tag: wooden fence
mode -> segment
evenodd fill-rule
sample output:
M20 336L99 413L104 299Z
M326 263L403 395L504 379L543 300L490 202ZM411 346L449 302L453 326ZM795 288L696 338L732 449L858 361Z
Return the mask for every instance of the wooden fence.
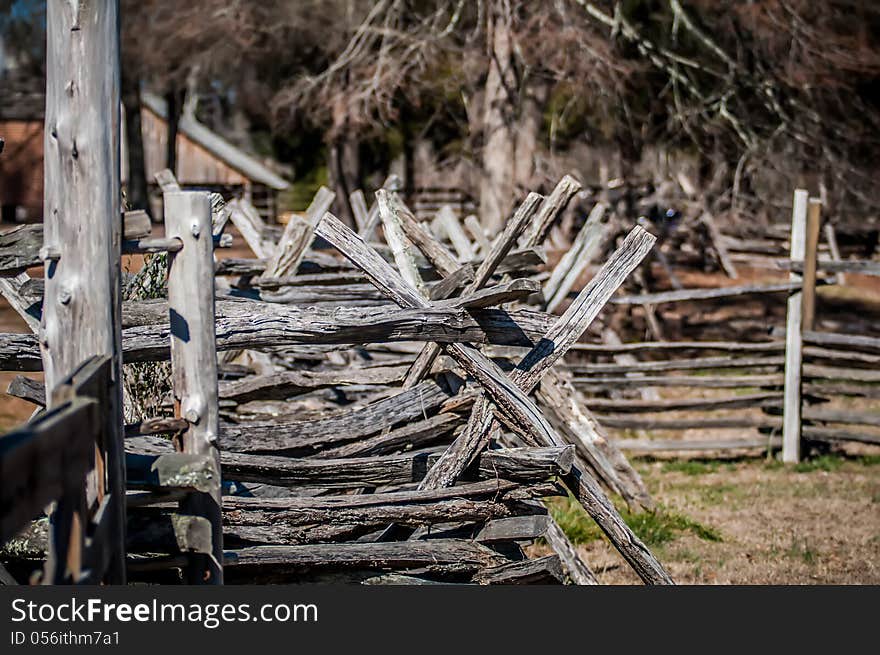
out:
M720 235L723 256L735 262L791 271L789 281L712 288L684 289L615 297L612 304L642 307L647 317L675 304L684 304L693 315L711 314L720 302L734 307L745 298L786 299L786 326L764 326L765 339L746 341L655 341L621 344L619 340L598 344L579 344L574 348L581 360L570 365L575 386L591 396L587 402L602 424L622 437L615 442L625 451L641 453L781 451L784 462L797 462L801 457L801 446L852 442L880 445L880 433L871 429L880 425L880 413L840 406L840 399L875 399L880 391L876 369L880 339L854 334L816 332L816 287L820 283L840 284L845 273L874 275L880 270L875 261L841 260L832 229L825 229L825 249L820 242L820 202L799 189L794 196L792 226L787 245L782 238L760 242L763 253L734 256L725 250L730 244L742 251L750 244ZM681 439L648 438L647 432L679 432L687 430L735 430L752 432L755 436L734 438L705 437ZM704 395L706 390L723 390L724 396L683 397L682 389L692 389L691 396ZM675 399L660 399L658 389L676 389ZM789 259L779 258L784 245L790 246ZM819 260L822 250L830 256Z
M170 171L157 176L164 200L165 236L153 239L142 214L119 212L118 121L105 122L118 105L118 3L75 4L49 3L46 224L0 237L0 290L36 334L0 336L0 369L45 372L47 395L23 378L14 383L20 394L48 407L22 431L0 438L4 540L54 500L44 582L124 582L128 577L160 582L180 570L187 583L300 580L501 583L569 580L590 585L596 578L547 511L543 498L569 493L585 508L634 572L649 585L673 582L661 564L623 520L605 490L638 509L652 506L644 484L606 431L630 425L641 410L760 406L769 412L756 427L780 428L786 460L798 459L801 440L833 439L804 421L824 422L800 390L837 374L809 367L844 361L870 367L877 356L875 340L849 340L804 329L815 272L817 205L797 195L788 282L769 287L614 295L650 251L656 239L640 227L627 227L587 286L576 291L578 278L600 249L604 208L596 207L565 257L548 273L543 244L559 214L581 186L567 175L547 197L530 193L492 241L478 222L442 207L432 223L420 222L402 201L390 178L370 209L362 193L352 194L356 231L327 213L335 194L321 189L304 216L292 219L282 230L267 225L248 202L180 189ZM743 344L623 344L609 331L604 345L578 343L606 304L642 306L649 318L659 304L747 294L789 293L787 340ZM123 425L122 364L171 361L170 413ZM682 382L655 373L707 369L750 371L735 382L759 391L718 400L665 401L649 397L650 388ZM121 254L164 254L146 264L167 275L167 298L121 302ZM214 262L214 249L229 244L222 232L231 221L256 257ZM588 400L584 391L637 385L643 399ZM722 352L709 357L638 362L634 354L677 351ZM572 350L615 357L615 362L563 365ZM530 560L521 544L545 537L554 554ZM835 391L875 378L868 368L851 369ZM690 386L734 384L719 377L686 380ZM30 280L23 269L43 264L44 281ZM64 91L70 76L84 80L73 95Z

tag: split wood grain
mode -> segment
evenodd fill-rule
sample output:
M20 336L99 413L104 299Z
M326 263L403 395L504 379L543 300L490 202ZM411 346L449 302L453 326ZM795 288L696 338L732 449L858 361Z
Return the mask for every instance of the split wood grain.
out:
M170 313L172 385L176 415L185 419L189 425L178 441L180 449L185 454L201 456L215 464L214 482L209 492L189 494L180 504L183 514L203 517L211 526L211 556L194 555L186 573L190 584L223 584L223 562L219 437L219 415L214 305L212 228L211 203L208 194L201 192L166 192L164 196L166 233L171 238L178 238L183 244L183 248L169 257L168 282L168 304Z

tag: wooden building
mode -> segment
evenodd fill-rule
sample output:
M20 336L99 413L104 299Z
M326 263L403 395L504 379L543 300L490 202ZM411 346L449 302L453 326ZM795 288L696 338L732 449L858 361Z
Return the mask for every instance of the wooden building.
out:
M179 120L177 142L177 165L176 175L182 186L189 188L207 189L221 193L226 197L239 196L247 198L266 219L273 220L277 213L277 193L288 187L288 182L257 159L227 141L191 116L184 115ZM163 99L151 93L143 93L141 119L146 172L148 181L153 182L155 173L165 168L167 133L167 106ZM127 165L123 164L123 179L126 179ZM123 156L122 161L126 162L127 158Z
M180 119L177 140L177 178L185 188L217 190L226 197L239 196L248 198L266 219L273 220L277 213L277 193L288 187L288 182L257 159L227 141L192 117L184 116ZM43 121L44 97L30 94L0 106L0 137L6 141L0 160L0 202L3 223L41 222L43 218ZM155 173L165 168L167 134L166 107L162 98L144 93L142 100L141 118L147 178L152 184ZM127 179L125 143L123 139L123 182ZM157 192L154 212L162 211Z

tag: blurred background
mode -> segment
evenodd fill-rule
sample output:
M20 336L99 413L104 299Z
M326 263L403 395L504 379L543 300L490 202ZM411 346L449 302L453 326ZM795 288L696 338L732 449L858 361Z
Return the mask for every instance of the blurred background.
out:
M128 206L159 212L153 173L168 166L184 183L247 195L267 218L304 209L321 183L338 190L336 212L350 222L349 191L378 188L391 172L402 178L407 199L415 205L437 201L479 207L485 226L495 231L527 190L547 191L563 173L571 173L586 184L651 195L665 208L682 189L705 200L721 224L765 225L775 211L790 206L790 190L799 184L821 192L827 217L840 227L854 226L876 240L876 157L880 96L880 4L853 0L741 0L720 4L711 0L549 0L541 3L512 0L262 0L122 0L123 98L125 108L124 173ZM45 0L1 0L0 7L0 122L7 146L0 165L0 198L5 222L41 221L42 121L45 66Z

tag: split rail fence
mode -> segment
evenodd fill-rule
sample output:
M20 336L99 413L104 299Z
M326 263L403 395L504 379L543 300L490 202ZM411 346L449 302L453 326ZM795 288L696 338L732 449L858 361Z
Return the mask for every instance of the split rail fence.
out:
M597 578L546 509L545 498L571 493L638 576L648 585L673 582L661 564L623 520L607 492L638 509L651 508L651 497L607 429L625 427L640 410L671 407L647 392L675 379L654 373L702 368L747 370L756 393L714 402L722 406L760 405L770 412L757 427L778 431L780 405L784 459L797 461L802 441L837 439L843 433L804 424L838 418L804 403L818 383L841 394L873 371L847 367L846 382L825 383L824 361L872 365L877 341L814 333L809 328L819 207L797 194L788 283L757 291L788 292L787 340L755 344L621 344L607 328L605 345L579 343L607 304L655 307L662 303L755 292L725 289L614 296L650 252L656 238L640 227L624 227L606 256L597 256L608 231L598 204L560 263L547 273L543 242L580 184L565 176L547 197L530 193L492 240L476 218L442 206L432 221L423 223L404 205L393 177L377 192L371 208L361 191L351 195L357 226L344 225L329 212L335 194L321 188L305 215L292 217L282 230L267 225L248 202L180 188L169 170L157 177L164 196L165 235L153 238L147 216L119 206L118 122L106 123L119 105L117 3L49 4L45 226L25 226L0 237L0 290L34 333L0 335L0 370L44 371L46 393L33 379L17 377L9 392L45 407L21 431L0 438L2 537L34 529L32 521L48 503L48 542L23 537L2 556L17 571L46 557L43 582L186 581L192 583L313 581L514 583L564 581L593 585ZM127 382L135 365L154 374L152 413L126 425L122 411L140 401ZM725 352L713 358L639 363L633 353L683 350ZM215 249L230 245L227 223L233 223L255 257L215 259ZM589 399L584 392L633 384L646 398ZM158 278L161 292L151 299L121 299L124 288ZM146 255L144 268L129 280L119 269L122 254ZM613 356L616 362L588 364L563 360L568 351ZM525 545L544 538L553 554L530 558ZM586 266L600 258L603 264L585 287L576 289ZM32 280L25 270L43 265L44 280ZM66 92L68 79L79 79L75 94ZM167 381L161 363L171 360Z

